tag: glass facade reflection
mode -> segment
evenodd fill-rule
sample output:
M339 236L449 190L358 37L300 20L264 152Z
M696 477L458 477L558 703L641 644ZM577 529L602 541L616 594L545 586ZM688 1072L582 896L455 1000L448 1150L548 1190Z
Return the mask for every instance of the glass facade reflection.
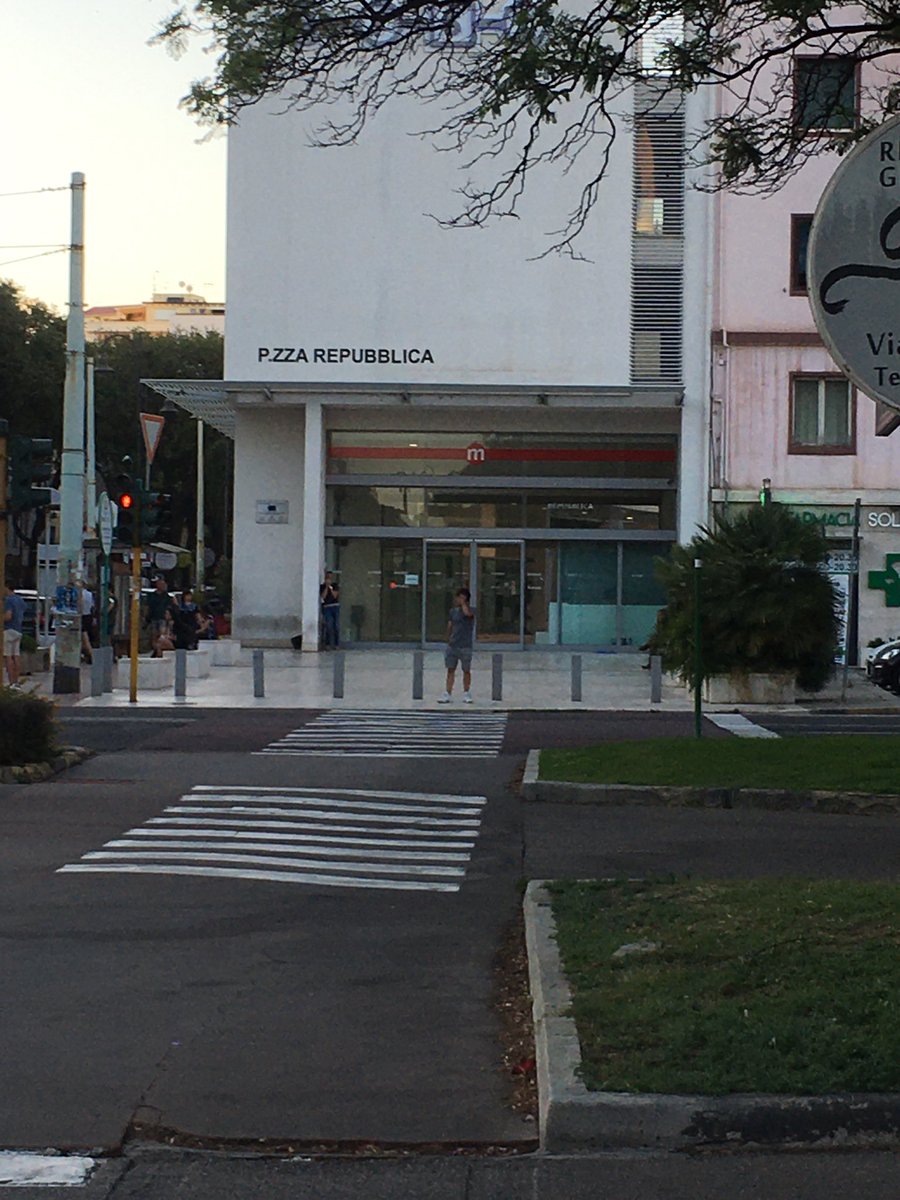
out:
M454 594L459 587L470 588L477 611L476 637L480 645L638 647L647 639L664 598L656 578L656 559L668 553L676 527L675 437L573 437L560 435L424 433L333 431L329 434L326 491L328 560L338 574L342 590L342 639L347 642L441 644Z

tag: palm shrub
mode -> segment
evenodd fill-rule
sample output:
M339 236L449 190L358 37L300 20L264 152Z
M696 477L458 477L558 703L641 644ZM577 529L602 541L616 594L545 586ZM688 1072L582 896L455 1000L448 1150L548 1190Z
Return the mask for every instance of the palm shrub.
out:
M0 687L0 766L50 761L57 752L57 730L54 705L48 700L8 688Z
M758 506L703 530L688 545L675 547L669 560L658 560L658 576L668 592L667 605L660 611L650 643L651 652L661 654L665 667L689 681L694 679L694 560L700 560L700 606L703 676L791 671L799 687L809 691L821 690L833 671L840 626L838 593L826 572L827 542L819 528L806 524L783 506L772 503Z

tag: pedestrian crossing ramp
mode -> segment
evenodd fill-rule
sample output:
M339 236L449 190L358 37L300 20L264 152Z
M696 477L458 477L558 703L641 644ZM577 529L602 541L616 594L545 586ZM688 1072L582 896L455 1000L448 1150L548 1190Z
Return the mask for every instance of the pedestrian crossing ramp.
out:
M205 877L355 889L458 892L462 884L479 834L486 800L485 796L352 789L229 787L196 786L163 812L57 871L61 874L78 873Z
M342 709L322 713L307 724L272 742L256 754L291 756L361 757L372 756L429 758L437 757L470 758L496 757L501 751L506 729L507 714L503 713L477 712L450 712L346 710Z

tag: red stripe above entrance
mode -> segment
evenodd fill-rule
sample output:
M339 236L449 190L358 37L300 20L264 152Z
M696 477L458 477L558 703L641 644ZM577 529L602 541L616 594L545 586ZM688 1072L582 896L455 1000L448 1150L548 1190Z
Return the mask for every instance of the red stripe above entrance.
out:
M467 460L473 463L493 461L602 462L675 462L675 449L598 448L594 449L515 448L459 447L434 448L424 447L332 447L328 450L331 458L374 459L418 459Z

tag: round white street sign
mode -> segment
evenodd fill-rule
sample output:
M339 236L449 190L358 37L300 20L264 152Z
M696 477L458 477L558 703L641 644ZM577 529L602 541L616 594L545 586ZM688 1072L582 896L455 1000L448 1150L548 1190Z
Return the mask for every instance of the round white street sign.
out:
M867 395L900 410L900 117L893 117L859 143L840 164L823 193L812 224L807 261L808 293L816 325L829 352L846 375Z
M97 526L101 545L104 555L109 556L112 548L114 521L113 506L106 492L100 494L97 501Z
M155 565L163 570L168 570L172 569L177 565L178 559L177 555L169 551L157 551L154 556Z

